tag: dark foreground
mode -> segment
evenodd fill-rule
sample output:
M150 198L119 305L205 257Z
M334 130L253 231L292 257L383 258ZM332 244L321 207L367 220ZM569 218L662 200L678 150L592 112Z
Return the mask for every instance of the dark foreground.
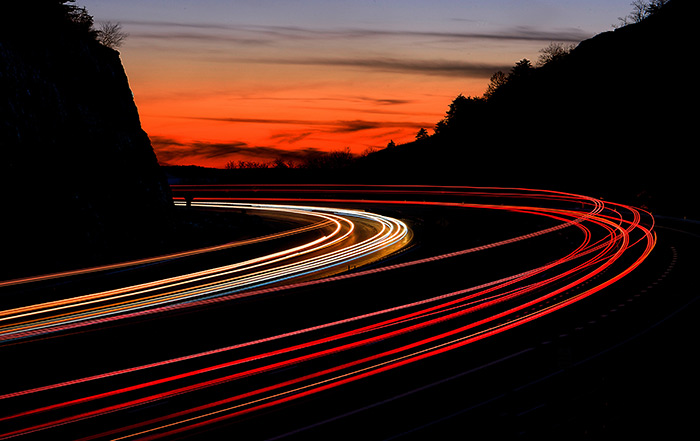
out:
M236 403L201 409L209 424L197 425L198 420L165 438L322 439L344 437L368 439L460 439L478 435L577 438L650 434L673 437L693 426L692 411L685 402L698 391L692 341L697 333L691 325L698 307L694 272L697 267L698 223L657 217L658 242L651 254L630 274L592 296L563 309L458 348L309 395L297 396L290 390L280 396L294 399L229 418ZM0 346L3 358L16 361L6 367L1 394L160 361L340 319L497 279L548 261L581 239L581 233L568 229L555 234L424 265L276 292L239 301L230 301L7 342ZM388 339L379 339L324 359L286 365L234 381L220 381L218 370L202 373L201 381L215 381L217 386L196 389L184 394L172 394L176 387L188 387L189 379L149 386L151 392L167 394L167 399L150 399L122 409L122 403L141 398L140 389L128 390L124 398L113 396L82 402L85 397L231 361L225 354L137 373L20 397L6 397L2 417L76 399L74 404L22 417L0 420L3 434L85 412L86 418L27 434L27 438L53 436L75 439L100 434L112 439L111 429L131 427L129 434L157 427L187 409L225 400L250 390L283 383L392 348L394 339L409 345L414 338L430 338L433 331L419 329ZM366 204L362 208L405 220L416 233L412 246L372 266L353 269L350 273L417 260L457 250L481 246L557 225L556 221L522 213L448 207L387 203L408 196L391 194L385 203ZM217 260L241 257L238 251L191 261L144 267L135 272L115 272L108 279L128 283L177 272L190 265L205 267ZM77 284L64 282L47 284L49 294L90 288L104 282L104 278L92 276ZM291 344L305 342L303 335L265 344L266 351L284 350ZM608 278L613 266L572 291L582 292ZM25 295L40 296L40 291L13 288L5 298L15 301ZM159 435L187 424L181 421L139 436ZM449 332L452 321L434 324L437 330ZM532 305L533 310L545 309L550 299ZM236 376L241 368L232 367L222 372ZM256 355L256 350L243 349L239 356ZM449 194L429 197L450 201ZM578 210L578 203L561 206Z

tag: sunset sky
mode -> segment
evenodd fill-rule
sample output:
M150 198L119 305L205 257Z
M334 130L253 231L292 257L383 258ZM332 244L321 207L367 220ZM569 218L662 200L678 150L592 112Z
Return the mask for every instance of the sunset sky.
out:
M541 49L552 42L575 43L609 29L631 11L630 0L235 0L78 0L76 5L85 6L96 22L119 22L129 35L120 51L145 131L149 134L160 163L222 167L229 161L243 160L268 161L278 157L299 162L307 152L336 150L348 147L358 155L368 148L384 148L390 140L399 143L411 141L422 126L431 132L457 94L482 96L491 75L498 70L506 72L519 60L529 58L534 64Z

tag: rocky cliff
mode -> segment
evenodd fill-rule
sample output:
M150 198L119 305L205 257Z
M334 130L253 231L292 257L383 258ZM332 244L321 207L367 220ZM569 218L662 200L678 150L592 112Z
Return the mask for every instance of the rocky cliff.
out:
M32 272L31 266L40 266L52 269L77 262L88 264L111 254L114 258L129 249L157 239L157 233L169 219L172 201L164 175L160 170L148 136L141 127L138 113L118 52L100 44L92 33L59 26L37 29L36 22L32 28L17 25L4 27L0 34L0 179L5 194L2 214L3 258L11 263L11 272Z

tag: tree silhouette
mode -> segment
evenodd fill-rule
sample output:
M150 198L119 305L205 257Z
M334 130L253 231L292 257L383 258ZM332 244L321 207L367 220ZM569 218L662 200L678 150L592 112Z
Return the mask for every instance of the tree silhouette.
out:
M291 168L293 167L282 158L278 157L273 160L270 165L271 168L280 169L284 169Z
M634 0L631 4L633 9L627 16L618 18L621 27L629 24L638 23L650 16L658 12L663 6L669 2L669 0Z
M435 134L439 135L443 135L454 130L467 128L471 119L479 115L483 110L485 99L474 97L466 97L460 93L449 106L446 116L436 124L435 130Z
M362 157L366 157L374 153L379 150L377 148L372 146L367 146L360 155Z
M540 55L537 62L537 66L541 67L547 64L558 61L568 54L575 48L574 44L567 45L557 42L551 42L547 47L543 48L539 51Z
M103 45L112 49L117 49L122 45L128 34L123 31L120 23L104 22L100 26L97 32L97 39Z
M424 128L420 128L415 137L416 140L420 140L428 138L429 135L428 134L427 130Z
M248 161L240 160L238 161L230 161L226 163L224 168L228 170L239 169L266 169L271 167L271 163L266 162Z
M484 98L489 98L502 86L507 83L507 75L501 71L497 71L491 76L489 84L485 93L484 94Z
M483 95L483 101L493 102L498 101L512 94L514 89L518 89L522 83L528 80L536 69L532 65L529 59L525 58L519 61L513 66L508 74L499 71L492 75L490 83L486 91Z
M70 23L74 26L75 30L82 32L88 33L94 35L95 33L93 28L94 22L93 18L87 11L86 7L79 7L72 5L68 5L66 10L67 12L67 17Z
M528 77L532 71L533 67L529 59L525 58L516 63L509 74L508 79L510 81L522 79Z
M346 148L323 153L307 157L304 167L310 169L328 169L333 170L342 169L348 167L354 163L356 158L351 152L349 147Z

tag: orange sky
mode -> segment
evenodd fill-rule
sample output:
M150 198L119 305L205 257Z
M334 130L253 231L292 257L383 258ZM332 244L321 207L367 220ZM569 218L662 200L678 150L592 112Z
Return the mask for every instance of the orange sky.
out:
M350 149L357 154L368 148L382 148L392 139L397 143L411 141L422 126L430 130L445 113L447 106L457 93L480 94L484 89L484 81L456 81L447 86L444 79L422 78L419 86L405 80L393 78L389 75L375 75L360 82L349 78L334 83L312 78L295 82L294 87L273 89L266 84L252 84L241 91L221 87L225 82L203 81L195 86L189 80L160 89L157 81L140 92L139 86L149 83L137 81L133 88L144 128L149 134L155 147L164 153L158 157L164 162L182 164L191 162L192 146L200 146L203 154L197 159L200 165L221 166L230 160L248 159L265 162L276 155L294 159L293 151ZM201 87L202 93L188 92L194 87ZM178 150L182 150L185 156L177 157Z
M411 141L422 126L430 131L442 117L452 99L460 93L467 95L482 95L489 78L469 78L406 72L396 73L391 68L374 70L349 66L314 66L277 63L223 63L215 59L187 60L159 59L160 55L143 48L122 55L144 128L151 138L161 162L172 164L191 164L222 167L229 161L245 160L268 161L278 156L300 161L304 153L314 149L323 151L349 148L358 155L368 148L383 148L391 139L397 143Z
M522 57L536 62L539 50L552 42L575 43L610 28L616 18L629 9L628 0L594 1L585 5L565 0L524 3L502 0L463 2L437 0L369 1L307 0L292 2L185 0L166 4L159 0L83 0L83 4L98 22L107 21L120 22L129 36L120 51L144 130L149 134L160 163L224 167L227 162L241 160L270 161L277 157L300 162L308 152L347 149L359 154L369 148L384 148L391 139L398 144L413 140L420 127L431 132L457 94L480 96L485 90L490 76L498 70L508 71Z

